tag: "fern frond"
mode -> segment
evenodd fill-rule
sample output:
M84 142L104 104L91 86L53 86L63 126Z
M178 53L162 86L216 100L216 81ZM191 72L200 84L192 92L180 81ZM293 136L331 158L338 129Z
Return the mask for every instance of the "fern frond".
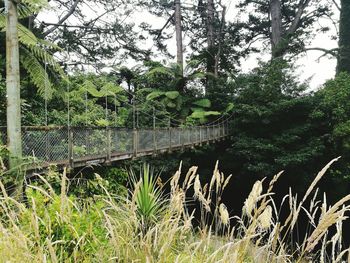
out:
M6 17L4 13L1 13L0 16L0 31L4 32L5 31L6 23Z
M115 84L111 82L107 82L101 89L101 91L104 95L105 96L113 95L113 96L119 93L124 91L124 89L118 85L115 85Z
M94 83L89 80L85 80L82 85L81 88L82 90L86 91L91 95L94 97L99 98L105 96L99 91L98 91Z
M52 84L47 73L42 65L35 56L33 56L31 52L25 48L24 47L20 47L20 61L22 65L28 73L30 75L31 79L37 88L39 93L43 98L50 99L52 98L53 88Z
M29 29L22 25L23 24L18 23L18 36L20 44L24 46L31 51L36 58L42 63L47 63L49 67L48 69L53 71L59 74L61 78L66 80L68 79L66 75L60 65L52 55L44 49L58 50L56 51L63 50L53 43L42 39L37 38ZM5 15L1 14L0 17L0 30L5 30L6 24L6 19Z
M22 5L26 5L28 8L32 13L36 13L43 9L44 8L48 6L48 1L46 0L22 0L21 3Z

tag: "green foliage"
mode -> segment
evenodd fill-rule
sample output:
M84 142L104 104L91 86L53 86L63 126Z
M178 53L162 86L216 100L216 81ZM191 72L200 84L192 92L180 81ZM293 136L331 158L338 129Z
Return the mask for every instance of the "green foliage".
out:
M276 58L288 54L295 55L305 51L305 47L309 45L310 42L317 31L318 34L329 31L328 27L317 28L317 23L321 17L331 17L333 14L332 5L326 1L310 2L303 2L302 6L299 2L294 0L274 1L281 5L281 38L279 43L274 43L278 45L271 52ZM259 47L254 45L254 43L262 39L267 39L271 41L271 28L272 24L270 19L271 13L270 9L272 5L269 1L241 0L238 3L237 7L242 11L250 10L247 19L243 19L235 25L239 28L240 36L244 41L246 43L251 43L248 49L254 52L258 52ZM300 15L300 20L297 24L298 15ZM275 30L280 30L276 28Z
M138 215L142 223L142 229L148 229L152 223L156 222L162 211L164 203L162 199L162 191L160 187L157 183L158 175L155 175L153 170L151 170L149 164L144 164L142 169L140 169L140 175L138 179L135 174L135 173L131 171L131 176L133 196L134 197Z
M350 167L349 168L350 156L349 152L350 146L350 124L349 120L350 116L350 75L345 72L341 73L335 78L326 82L323 88L315 94L318 103L311 115L312 119L318 124L318 129L323 139L324 145L328 147L324 154L325 158L329 158L331 156L342 156L336 168L331 170L332 175L332 179L328 181L328 185L335 185L329 188L338 189L332 193L332 197L336 198L349 191L347 187L349 181Z
M198 119L202 125L208 121L208 117L217 116L221 115L221 113L216 111L205 111L202 109L198 110L195 110L188 118L188 120L194 119Z
M169 92L165 92L165 96L170 99L173 100L180 96L180 93L177 91L167 91Z
M52 190L53 186L42 176L41 181L44 186L28 184L27 195L28 199L26 205L17 202L7 195L2 183L0 193L0 258L13 262L39 262L43 259L49 262L105 262L117 260L122 263L137 261L144 262L173 262L177 260L198 263L210 260L210 262L284 262L325 261L325 258L342 258L349 250L335 249L328 249L342 241L342 228L336 228L337 239L326 234L332 227L346 222L345 214L349 212L349 194L330 207L325 198L321 202L317 197L315 187L335 159L320 172L300 202L290 189L285 199L295 204L287 211L289 215L286 219L278 215L280 210L274 199L274 187L280 176L274 177L266 191L262 181L256 181L242 208L243 214L235 217L237 221L231 222L231 216L222 198L231 177L225 177L216 166L210 180L210 186L207 192L201 176L197 175L198 167L192 166L184 176L181 166L169 181L170 195L157 192L154 180L145 165L145 173L139 181L138 189L125 198L113 198L113 193L106 191L104 196L96 197L92 202L67 194L65 172L61 177L61 186L59 195ZM157 217L145 228L144 221L140 220L140 203L153 205L155 198L152 194L164 198L161 208L162 216ZM308 216L306 220L312 230L296 241L297 246L293 246L293 235L303 215L304 210ZM194 212L188 203L198 205L200 223L195 222ZM324 208L323 218L319 219L316 212ZM154 209L143 209L144 214L156 213ZM306 200L315 194L309 209ZM261 244L261 238L269 241ZM280 226L285 226L285 231L280 230ZM278 238L281 242L273 243Z
M315 103L312 96L302 96L305 86L295 81L295 77L291 74L292 70L283 62L272 62L261 66L249 74L238 77L236 81L236 91L233 110L235 117L232 123L234 138L230 153L238 163L248 164L240 166L241 174L254 174L261 177L284 170L291 174L300 173L297 180L307 180L307 176L301 176L306 173L298 169L302 167L310 167L323 153L324 147L322 139L317 136L317 125L309 118Z
M41 10L46 7L47 7L48 1L46 0L22 0L21 3L25 5L26 8L31 9L29 10L33 13L35 13Z
M67 113L68 95L69 97L71 124L77 126L85 125L92 126L120 126L125 127L130 111L130 107L126 105L121 106L127 101L127 97L123 88L118 85L114 77L106 75L102 75L98 76L94 74L79 74L70 77L69 90L70 90L68 94L66 90L66 83L61 83L59 89L63 91L59 94L55 94L55 100L50 103L49 112L49 122L58 125L66 125L67 121ZM107 119L106 116L106 98L107 100Z
M209 99L200 99L202 100L194 101L193 103L194 105L199 106L205 108L209 108L211 107L211 103Z
M47 50L55 51L60 50L59 47L47 41L38 38L27 28L18 22L18 36L20 44L20 61L25 70L29 73L31 80L38 89L41 96L49 99L52 97L53 89L53 85L48 73L49 72L54 75L63 79L66 80L66 76L58 62L56 60ZM0 14L0 30L4 32L6 25L6 18L4 14ZM42 1L35 1L37 2L29 6L31 7L36 8L42 8ZM43 64L47 64L46 69Z
M97 202L92 206L79 208L76 203L76 199L73 196L67 197L56 195L48 195L33 189L27 189L27 195L34 210L36 218L41 219L36 221L37 236L34 239L37 246L44 246L50 243L55 244L55 248L60 251L59 260L64 261L69 260L72 256L77 261L84 261L92 258L101 247L107 246L108 243L105 238L107 232L103 225L103 216L102 211L104 204ZM20 216L20 222L21 230L29 233L33 223L33 210L26 209Z

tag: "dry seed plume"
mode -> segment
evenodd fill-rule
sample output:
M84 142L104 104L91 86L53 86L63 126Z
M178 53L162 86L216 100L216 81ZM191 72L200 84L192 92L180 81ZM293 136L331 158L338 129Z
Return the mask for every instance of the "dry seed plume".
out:
M220 217L221 221L224 225L228 225L229 223L229 214L227 210L227 208L222 202L219 207Z
M194 197L197 198L198 198L201 193L201 184L199 179L199 175L197 175L195 179L194 186Z
M269 205L268 205L263 212L259 215L258 220L259 224L261 228L262 229L266 229L270 228L272 219L272 207Z
M244 213L249 216L251 217L252 215L252 213L255 208L260 196L262 192L262 183L261 181L257 181L253 186L253 187L249 195L244 204Z

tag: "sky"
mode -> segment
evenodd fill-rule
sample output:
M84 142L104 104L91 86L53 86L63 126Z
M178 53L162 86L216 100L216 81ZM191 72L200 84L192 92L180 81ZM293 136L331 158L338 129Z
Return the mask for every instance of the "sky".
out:
M300 81L309 80L311 89L314 90L318 88L327 80L335 76L336 59L327 56L320 58L322 53L318 51L309 51L299 56L294 65L297 66L296 75L300 76ZM328 26L332 29L328 33L322 34L317 34L311 42L310 47L319 47L329 49L337 47L337 41L331 38L336 34L336 30L330 20L322 19L316 23L320 26ZM159 18L149 14L147 11L135 10L130 17L125 22L133 22L136 26L146 21L156 28L161 28L167 19L163 18ZM267 50L257 54L253 54L241 61L242 67L242 72L249 72L252 68L256 67L259 59L267 61L270 56ZM229 21L233 21L239 17L243 17L251 11L249 10L243 14L239 14L235 6L238 0L221 0L228 7L226 19ZM58 21L58 16L52 14L61 10L50 9L42 13L37 18L42 21L54 23ZM93 10L83 7L83 11L88 16L94 17L104 11L97 8ZM176 47L175 40L174 38L167 41L170 53L175 56L176 52ZM147 40L140 43L141 47L153 47L153 40ZM185 34L184 36L185 55L192 51L185 47L188 39ZM182 0L182 4L189 5L194 4L195 0ZM71 24L77 24L73 17L67 22ZM335 7L334 11L337 18L339 15ZM111 19L113 18L104 17L104 19ZM133 63L131 60L126 63Z

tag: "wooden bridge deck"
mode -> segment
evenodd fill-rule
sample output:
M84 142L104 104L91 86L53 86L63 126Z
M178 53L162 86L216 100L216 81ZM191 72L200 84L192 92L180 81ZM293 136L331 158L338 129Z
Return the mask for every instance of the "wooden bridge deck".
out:
M117 161L158 154L189 148L206 143L211 143L229 136L228 124L224 123L219 125L183 128L141 129L128 129L108 127L107 128L93 127L22 127L22 136L23 156L28 159L28 169L31 170L43 169L53 165L60 167L64 166L73 168L99 164L110 163ZM6 142L6 127L0 127L0 142Z

